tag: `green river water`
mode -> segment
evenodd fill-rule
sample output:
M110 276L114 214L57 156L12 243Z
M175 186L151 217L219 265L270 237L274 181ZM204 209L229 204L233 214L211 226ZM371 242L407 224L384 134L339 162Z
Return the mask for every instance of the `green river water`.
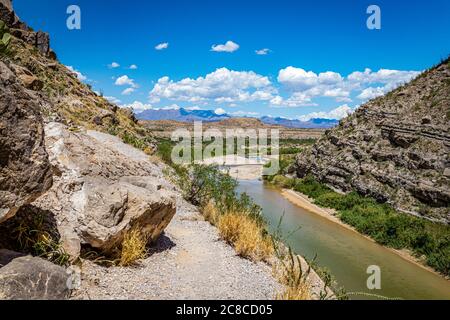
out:
M317 255L317 264L330 270L340 285L344 287L347 292L364 292L393 298L414 299L450 299L450 282L441 277L406 260L384 247L321 216L307 211L293 204L283 197L278 189L267 185L260 181L241 181L237 192L246 192L259 205L263 208L263 214L269 224L271 231L275 231L280 218L284 214L281 230L286 235L300 226L300 230L290 236L287 242L296 252L310 259ZM369 276L366 272L370 265L378 265L381 270L381 290L369 290L366 283ZM356 295L350 295L351 299L366 299L368 296Z

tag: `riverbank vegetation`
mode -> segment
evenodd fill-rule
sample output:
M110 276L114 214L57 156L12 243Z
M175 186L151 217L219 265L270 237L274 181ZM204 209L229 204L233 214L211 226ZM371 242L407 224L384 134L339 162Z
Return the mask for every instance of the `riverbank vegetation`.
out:
M312 199L317 206L335 209L339 218L344 222L354 227L357 231L370 237L380 244L396 249L408 249L418 258L422 260L428 265L446 276L450 276L450 227L399 212L387 204L379 203L374 199L362 196L354 192L347 194L340 194L332 190L325 185L317 181L311 176L301 179L290 178L280 175L267 177L265 180L284 188L289 188L306 195Z

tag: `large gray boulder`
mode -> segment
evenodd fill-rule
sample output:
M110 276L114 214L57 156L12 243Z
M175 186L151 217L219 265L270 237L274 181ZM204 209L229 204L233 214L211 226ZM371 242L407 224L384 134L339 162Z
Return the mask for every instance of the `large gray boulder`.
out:
M22 256L17 253L5 250L0 250L0 262L3 262L0 266L0 300L63 300L68 298L70 294L70 290L68 286L69 275L64 268L53 264L40 258L28 256Z
M6 64L0 61L0 223L13 216L21 206L31 203L50 187L52 183L51 168L45 148L43 122L40 113L40 106L37 102L38 100L31 91L26 90Z
M150 161L148 155L122 142L119 138L94 131L73 132L60 123L49 123L46 127L46 143L51 162L55 169L54 186L33 204L41 209L50 211L54 214L63 246L72 257L77 257L83 244L107 253L119 247L126 232L132 228L137 228L149 235L150 240L156 240L169 223L176 212L175 194L171 185L166 182L161 166Z

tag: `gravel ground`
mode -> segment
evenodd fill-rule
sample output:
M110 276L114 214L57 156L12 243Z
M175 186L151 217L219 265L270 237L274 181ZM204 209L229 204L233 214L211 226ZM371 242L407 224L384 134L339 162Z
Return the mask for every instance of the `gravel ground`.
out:
M237 256L233 248L220 240L216 229L202 219L196 208L180 199L176 215L166 230L154 247L150 256L135 267L103 267L88 261L83 261L81 288L73 294L73 299L136 299L140 300L163 299L217 299L221 300L230 299L273 299L280 286L274 279L272 275L271 267L263 263L255 263Z

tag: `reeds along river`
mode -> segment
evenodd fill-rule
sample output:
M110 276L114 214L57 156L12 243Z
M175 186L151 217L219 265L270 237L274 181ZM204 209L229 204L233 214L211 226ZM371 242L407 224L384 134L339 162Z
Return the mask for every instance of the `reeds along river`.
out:
M285 241L298 253L311 260L317 254L316 262L319 266L328 268L339 284L345 288L347 292L363 292L392 298L415 299L450 299L450 282L443 278L399 256L390 250L381 246L358 234L314 213L309 212L293 204L283 197L278 189L267 185L260 181L241 181L237 192L245 192L253 198L255 202L263 208L263 214L269 224L271 231L276 231L280 218L284 214L281 227L282 234L287 235L297 228L302 227ZM373 265L379 266L381 270L381 290L368 290L367 285L368 274L367 268ZM371 297L363 295L350 295L350 299L366 299Z

